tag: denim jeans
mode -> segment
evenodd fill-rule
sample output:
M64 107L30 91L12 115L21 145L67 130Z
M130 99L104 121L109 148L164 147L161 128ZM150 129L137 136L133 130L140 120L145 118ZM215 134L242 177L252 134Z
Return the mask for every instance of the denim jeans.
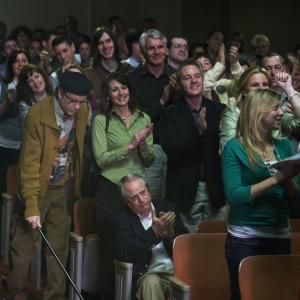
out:
M241 260L245 258L250 256L261 255L287 255L291 254L291 239L287 238L279 239L281 238L238 238L228 234L225 247L225 253L230 275L231 285L231 300L237 300L241 299L240 297L239 282L239 267Z

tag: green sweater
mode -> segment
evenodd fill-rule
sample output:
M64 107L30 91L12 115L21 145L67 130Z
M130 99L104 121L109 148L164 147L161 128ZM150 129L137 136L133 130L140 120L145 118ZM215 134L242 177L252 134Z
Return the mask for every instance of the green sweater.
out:
M119 184L120 179L124 176L130 173L134 173L144 177L144 167L148 167L153 163L154 155L152 146L153 142L153 137L151 133L146 139L146 147L141 151L135 149L129 152L126 148L128 144L132 141L134 135L147 125L151 123L150 117L146 114L138 110L135 110L132 116L131 124L129 128L127 128L122 120L113 112L110 113L108 127L106 132L106 116L102 114L95 117L92 128L92 144L94 156L98 165L101 169L101 174L113 182Z
M288 226L288 217L287 204L284 198L284 189L279 185L271 188L261 196L252 201L251 196L251 186L270 177L269 171L263 162L252 165L251 166L244 147L237 138L235 138L227 142L222 154L222 167L224 186L226 197L229 204L228 224L243 226L260 226L283 227ZM281 160L293 155L291 145L287 139L274 139L274 143Z

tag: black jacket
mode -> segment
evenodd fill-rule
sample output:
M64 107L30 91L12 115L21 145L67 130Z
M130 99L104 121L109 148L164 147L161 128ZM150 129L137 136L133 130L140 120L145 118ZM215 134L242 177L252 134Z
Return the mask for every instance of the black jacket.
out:
M114 257L120 261L133 263L133 286L138 279L138 278L146 272L151 259L151 248L162 241L162 238L155 234L151 227L147 230L145 230L138 216L127 207L124 207L112 218L110 227L112 240L112 246ZM164 211L165 212L170 210L174 211L172 208L173 204L163 201L153 202L156 212L157 217L160 211ZM175 228L175 236L185 233L187 233L180 219L179 215L176 215ZM172 257L172 252L173 240L163 239L166 250Z
M197 190L198 182L205 179L208 189L209 199L213 207L222 207L225 203L221 172L221 164L219 152L219 126L220 118L225 105L203 98L202 105L206 107L206 114L207 130L201 136L193 117L189 106L184 99L173 104L165 109L161 117L160 126L160 141L163 149L166 153L168 157L166 188L166 199L175 202L178 210L181 212L188 212L194 202Z

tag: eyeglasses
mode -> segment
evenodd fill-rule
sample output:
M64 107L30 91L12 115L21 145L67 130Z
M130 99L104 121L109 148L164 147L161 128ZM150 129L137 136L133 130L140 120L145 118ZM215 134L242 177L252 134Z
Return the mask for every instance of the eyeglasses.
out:
M77 103L80 107L81 106L85 104L88 104L88 100L87 99L83 100L72 99L67 93L64 93L65 100L66 99L69 103L70 104L77 105Z
M188 50L189 49L188 45L184 44L175 44L172 46L176 49L183 48L184 50Z

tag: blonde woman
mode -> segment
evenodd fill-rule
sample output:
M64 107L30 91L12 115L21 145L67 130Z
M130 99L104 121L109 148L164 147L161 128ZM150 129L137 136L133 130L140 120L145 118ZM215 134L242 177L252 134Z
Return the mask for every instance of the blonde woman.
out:
M240 112L240 107L244 100L246 94L250 91L259 88L263 89L270 88L272 83L271 79L268 74L266 70L261 68L255 67L248 69L243 73L238 82L238 89L237 98L230 102L227 109L224 113L221 120L220 125L220 151L221 153L227 141L236 136L236 128L237 122Z
M293 154L291 146L287 139L275 139L272 132L280 128L283 114L280 104L280 95L272 89L256 89L247 94L241 107L236 138L232 139L226 144L222 154L222 167L224 188L229 207L227 228L228 234L225 251L231 279L231 300L240 299L238 279L238 270L240 261L247 256L260 255L291 254L290 230L288 224L288 218L287 201L294 198L297 192L297 188L292 179L300 170L299 166L289 168L285 167L277 171L271 167L271 163L285 159Z

